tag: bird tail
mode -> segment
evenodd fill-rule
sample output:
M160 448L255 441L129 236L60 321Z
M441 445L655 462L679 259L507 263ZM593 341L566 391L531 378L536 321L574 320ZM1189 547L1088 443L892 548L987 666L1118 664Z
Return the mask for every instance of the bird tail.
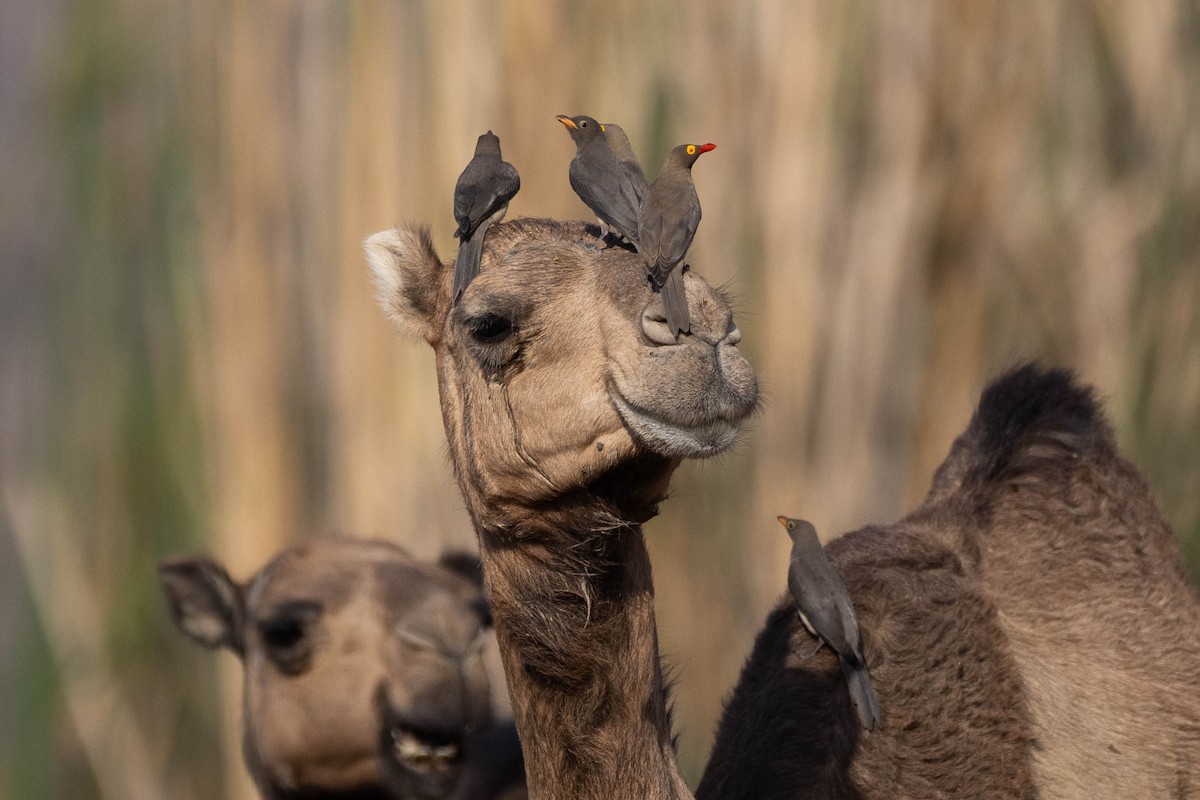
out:
M485 233L488 226L484 224L479 226L473 234L460 240L456 258L452 294L452 302L456 302L479 271Z
M863 729L871 730L882 721L882 716L869 674L866 665L860 661L843 657L841 661L851 698L854 704Z
M673 336L678 337L680 332L690 332L690 317L683 275L684 267L678 266L670 272L660 291L668 324Z

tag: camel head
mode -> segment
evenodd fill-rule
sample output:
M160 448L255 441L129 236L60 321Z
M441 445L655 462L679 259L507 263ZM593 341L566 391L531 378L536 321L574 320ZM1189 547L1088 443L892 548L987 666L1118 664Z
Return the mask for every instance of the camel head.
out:
M482 652L489 618L477 572L457 558L437 564L416 561L400 548L385 542L332 538L314 540L286 549L245 584L235 583L220 565L205 557L180 557L163 562L158 569L173 621L190 639L206 647L230 649L240 657L244 670L244 750L248 766L265 797L333 796L448 797L459 776L467 734L489 725L492 700Z
M451 268L434 252L427 230L387 230L368 237L365 246L385 311L398 326L427 341L435 350L443 417L455 467L471 516L485 529L501 530L522 522L546 521L555 507L605 506L617 522L641 522L653 515L673 470L683 458L706 458L730 448L758 402L755 372L738 351L740 335L725 297L692 272L684 278L694 329L677 341L668 331L661 298L649 289L640 257L624 247L594 249L595 227L529 217L493 227L488 234L479 274L457 303L450 303Z

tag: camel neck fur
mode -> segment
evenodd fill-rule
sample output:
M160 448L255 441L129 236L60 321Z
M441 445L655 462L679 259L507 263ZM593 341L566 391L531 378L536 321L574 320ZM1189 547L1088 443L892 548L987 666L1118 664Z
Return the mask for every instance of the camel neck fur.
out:
M500 529L477 525L486 580L515 717L524 750L531 798L691 798L676 765L666 693L658 655L651 568L639 522L620 522L593 494L589 503L580 499L573 515L556 502L556 512L529 517L528 523ZM546 527L546 518L586 520L586 525Z

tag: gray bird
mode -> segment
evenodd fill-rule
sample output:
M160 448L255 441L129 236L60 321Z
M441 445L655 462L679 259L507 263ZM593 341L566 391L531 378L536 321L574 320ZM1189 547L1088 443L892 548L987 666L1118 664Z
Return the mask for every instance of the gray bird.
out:
M881 714L863 655L856 615L845 585L829 560L813 526L807 521L779 516L778 521L784 525L793 543L787 584L795 601L798 614L806 629L838 654L851 696L863 728L870 730L881 721Z
M499 139L490 130L478 138L474 156L457 180L454 198L454 215L458 225L454 235L461 239L456 260L452 296L455 302L478 273L484 240L489 227L503 219L510 201L520 189L519 175L511 164L502 160Z
M572 188L584 203L595 213L601 224L601 242L609 231L619 234L637 247L638 219L645 187L644 177L639 181L636 174L623 163L604 138L604 127L591 117L559 115L555 118L566 127L577 148L569 169L569 177Z
M602 136L617 158L634 177L639 185L645 188L645 175L628 137L621 126L615 123L601 123Z
M700 155L716 148L714 143L700 145L692 144L679 145L670 151L656 179L647 189L643 199L638 228L638 247L646 262L647 275L654 291L661 292L668 324L674 336L690 331L690 320L682 272L678 267L685 258L701 219L701 208L691 175L691 168Z

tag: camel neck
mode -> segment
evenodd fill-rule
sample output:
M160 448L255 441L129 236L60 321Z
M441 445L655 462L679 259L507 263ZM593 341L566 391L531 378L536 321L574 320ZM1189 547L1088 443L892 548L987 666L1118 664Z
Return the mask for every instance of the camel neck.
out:
M640 526L631 524L601 531L540 531L535 535L480 531L483 564L516 722L524 750L530 798L684 798L690 795L676 765L663 680L659 662L651 569Z

